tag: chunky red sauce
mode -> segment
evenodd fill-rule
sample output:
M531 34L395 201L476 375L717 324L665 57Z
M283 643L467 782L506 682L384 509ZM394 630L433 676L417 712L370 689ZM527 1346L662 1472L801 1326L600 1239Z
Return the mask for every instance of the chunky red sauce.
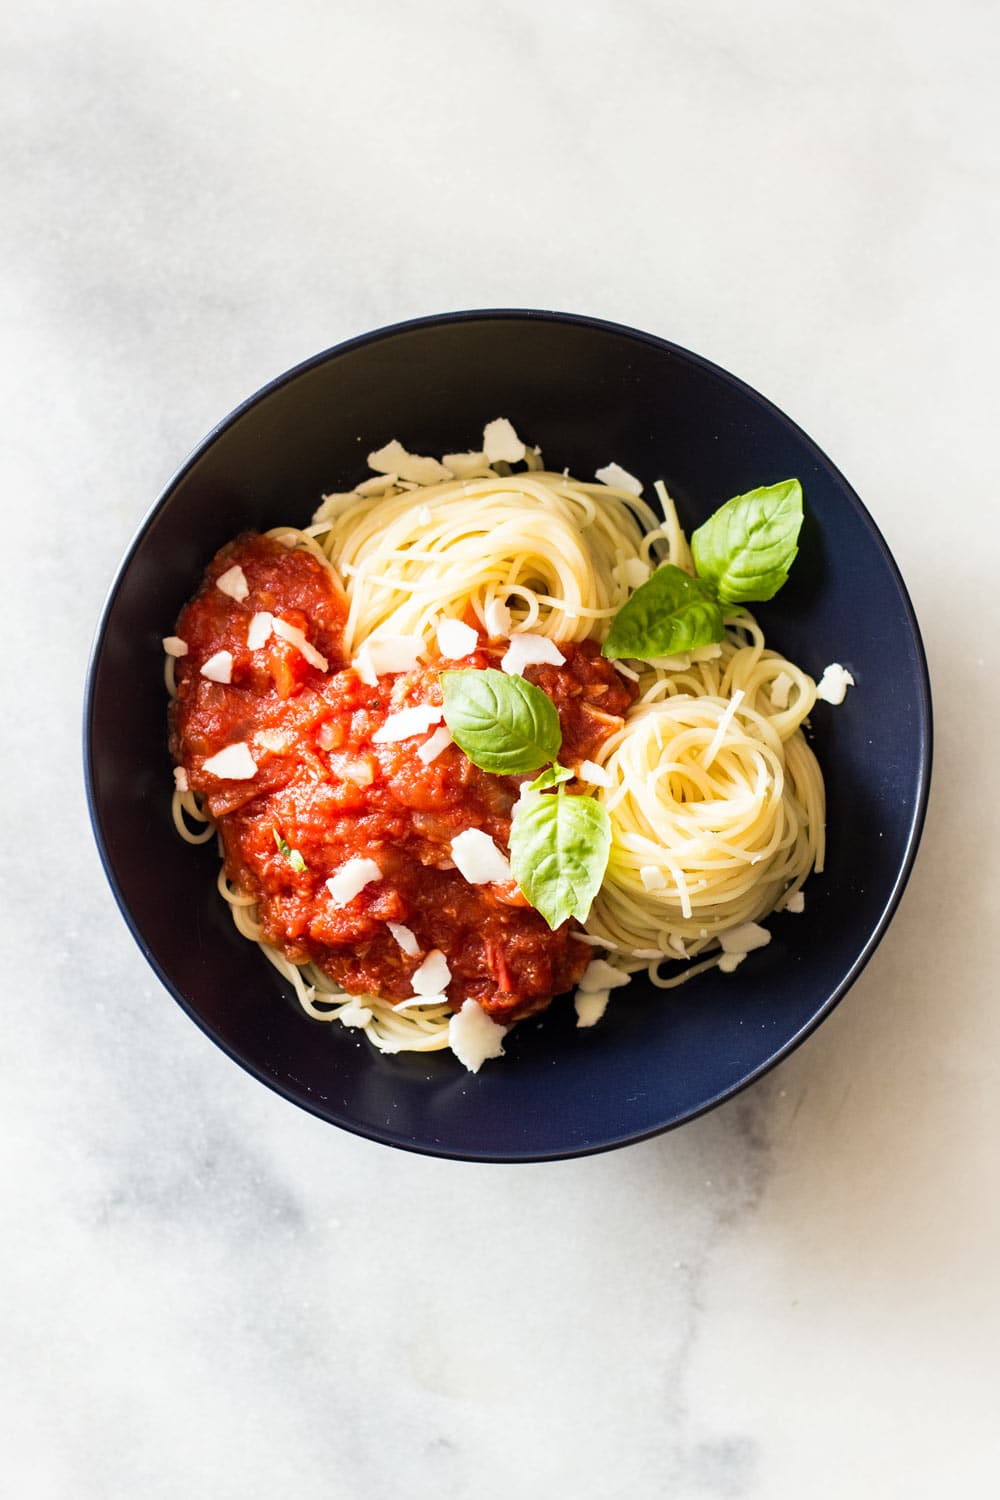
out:
M176 663L177 697L171 709L170 751L219 824L229 879L256 900L267 937L295 961L312 960L349 992L399 999L412 995L410 977L431 949L442 950L452 972L447 998L456 1011L470 997L502 1023L533 1013L576 982L593 954L572 937L573 921L553 932L513 884L472 885L452 866L450 840L465 828L482 829L507 853L512 808L523 778L500 777L477 770L454 744L426 766L415 753L433 730L397 743L373 743L372 737L390 713L414 704L442 702L437 674L442 666L496 666L508 643L481 640L473 657L380 678L377 687L367 686L344 659L341 642L346 605L333 575L317 558L250 534L221 549L176 627L189 652ZM634 692L591 643L562 646L565 666L528 667L524 675L548 693L558 709L563 733L562 761L571 766L593 756L630 704ZM266 611L297 627L329 662L327 673L309 664L296 646L272 634L262 649L248 650L247 627L257 611ZM383 874L342 907L336 907L324 882L356 856L374 859ZM258 768L251 780L223 780L202 769L206 760L233 743L246 743ZM200 666L221 649L233 653L232 682L220 685L200 675ZM241 603L216 588L216 580L238 563L250 588ZM386 925L389 921L409 926L420 944L420 955L408 958ZM301 855L307 868L298 873L276 844L276 834Z

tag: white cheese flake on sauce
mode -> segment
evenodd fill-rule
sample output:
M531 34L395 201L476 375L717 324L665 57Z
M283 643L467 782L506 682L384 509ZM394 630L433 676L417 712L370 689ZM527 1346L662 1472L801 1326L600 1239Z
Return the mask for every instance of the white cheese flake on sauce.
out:
M584 993L579 990L575 993L574 1002L578 1028L588 1028L594 1026L605 1014L610 998L610 990L598 990Z
M442 725L417 749L416 753L418 758L426 765L430 764L453 743L452 736L446 725Z
M518 436L511 422L505 418L498 418L486 424L483 433L483 451L490 464L500 461L509 462L518 462L524 459L526 450L525 446Z
M257 765L246 743L238 742L225 747L203 763L202 770L221 779L236 780L250 780L256 775Z
M816 687L816 698L835 706L843 703L848 688L855 685L855 681L851 673L839 663L831 663L825 669Z
M190 790L186 771L183 766L178 766L174 768L173 774L175 789L180 792L186 792Z
M322 672L328 671L328 661L307 639L303 631L277 616L271 619L273 633L296 647L307 662Z
M389 921L387 927L402 951L408 956L417 957L420 952L420 945L413 931L406 925Z
M162 638L162 644L164 652L170 657L179 658L185 656L188 652L188 646L186 642L177 636L170 636Z
M371 686L377 686L379 676L410 671L417 667L419 657L425 648L422 636L385 635L368 639L364 642L352 664L362 681Z
M595 478L600 482L608 486L626 491L638 496L642 495L643 486L642 482L615 462L610 463L595 472Z
M745 954L768 945L771 940L771 934L768 930L756 923L750 922L719 933L719 942L725 954Z
M512 878L509 861L487 834L478 829L467 829L455 837L451 843L452 858L458 871L468 883L475 885L509 882Z
M271 613L264 611L259 611L252 616L247 633L247 647L251 650L257 650L263 647L272 633L273 619Z
M216 587L222 592L237 602L242 602L248 597L249 587L242 567L238 564L233 566L220 575L216 581Z
M556 666L564 665L566 659L556 644L547 637L528 633L519 633L511 637L510 644L500 663L502 671L511 675L522 674L525 667L532 665L550 664Z
M389 715L382 726L372 736L372 743L393 743L408 739L423 733L442 720L444 712L442 706L422 704L404 708Z
M605 768L590 760L585 760L580 764L579 774L582 779L593 785L607 788L612 785L612 776Z
M647 892L663 889L666 887L666 878L658 866L642 866L639 872L641 883Z
M788 897L784 905L783 909L791 913L798 914L802 913L805 908L805 900L803 890L798 890Z
M452 976L445 954L440 949L432 949L411 976L411 985L414 995L427 996L442 996Z
M333 876L327 879L325 883L335 906L340 907L347 905L351 901L369 884L383 879L381 869L375 861L369 858L358 857L349 859Z
M484 622L488 633L491 639L503 638L509 635L512 621L511 613L505 602L494 597L484 611Z
M452 473L435 458L409 453L398 440L394 439L381 448L369 454L367 461L370 468L384 474L393 474L401 480L418 485L429 485L452 479Z
M444 619L438 624L436 634L438 649L443 657L457 660L469 656L478 646L478 634L473 628L458 620L452 619Z
M200 674L207 679L222 684L229 684L232 680L233 656L228 650L220 650L205 661L200 669Z
M609 990L627 985L630 979L629 974L617 968L601 958L595 958L590 963L578 983L578 990L585 993L597 991Z
M451 1049L460 1062L472 1073L478 1072L483 1062L503 1055L503 1041L507 1028L496 1022L483 1011L476 1001L469 999L464 1002L460 1011L452 1016L449 1023L448 1038Z

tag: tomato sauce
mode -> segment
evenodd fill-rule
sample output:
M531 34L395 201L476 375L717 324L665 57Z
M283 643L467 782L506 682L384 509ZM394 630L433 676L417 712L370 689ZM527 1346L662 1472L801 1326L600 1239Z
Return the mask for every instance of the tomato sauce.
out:
M456 1011L468 997L503 1024L536 1012L577 982L593 953L571 937L575 921L552 931L512 882L470 885L452 864L450 841L465 828L482 829L507 853L512 811L523 777L501 777L478 770L453 743L428 765L416 753L433 729L402 741L377 744L372 738L391 712L418 704L440 705L439 669L498 666L508 643L481 640L472 657L381 677L368 686L344 657L341 640L347 605L332 571L302 549L292 551L264 536L245 535L221 550L175 628L189 651L176 662L177 695L170 712L170 748L193 790L202 794L223 840L227 876L255 900L267 938L296 962L313 961L349 992L399 1000L412 995L411 976L431 949L443 951L452 973L447 998ZM566 665L527 668L524 675L552 697L564 733L561 761L572 766L592 756L619 724L635 692L590 643L561 646ZM309 664L297 645L272 633L260 649L249 650L246 637L252 616L264 611L298 629L327 660L328 671ZM382 874L341 907L336 905L324 883L352 858L374 859ZM222 779L203 769L205 761L234 742L248 745L257 771L247 780ZM231 683L210 682L199 669L220 650L233 654ZM236 600L215 585L236 564L244 571L248 597ZM409 926L421 947L418 956L405 955L386 923ZM275 840L300 854L306 868L297 870Z

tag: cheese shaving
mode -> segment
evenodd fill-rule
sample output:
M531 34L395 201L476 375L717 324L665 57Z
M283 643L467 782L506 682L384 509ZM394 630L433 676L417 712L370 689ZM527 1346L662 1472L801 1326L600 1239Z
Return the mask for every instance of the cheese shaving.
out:
M382 880L382 871L376 862L369 858L351 858L331 877L326 880L325 884L336 907L343 907L356 897L367 885Z
M574 1000L578 1028L589 1028L596 1024L605 1014L610 997L610 991L606 990L583 992L578 990L575 995Z
M250 780L256 775L257 765L246 743L238 742L227 746L203 762L202 770L221 779L236 780Z
M270 612L263 611L253 614L247 632L247 647L251 650L257 650L263 647L272 633L273 618Z
M421 636L385 635L368 639L364 642L352 664L362 681L371 686L377 686L379 675L411 671L417 666L419 657L425 647Z
M178 792L186 792L190 790L186 771L183 766L176 766L173 771L173 776L175 788Z
M639 871L640 879L644 888L648 892L666 888L666 880L661 870L656 866L642 866Z
M327 660L307 639L303 631L275 615L272 619L272 632L296 647L308 663L322 672L328 671L329 665Z
M737 689L724 710L707 751L701 758L701 762L703 769L707 770L712 764L730 725L744 696L743 689Z
M438 949L432 949L411 976L411 985L414 994L426 997L443 995L446 988L452 977L451 971L444 953Z
M414 957L418 956L420 952L420 945L413 931L406 925L389 921L386 926L401 949L407 956Z
M237 564L227 570L216 579L216 587L222 592L237 602L242 602L248 597L249 587L242 567Z
M483 451L490 464L500 461L509 462L519 462L525 458L526 449L509 420L505 418L498 418L486 424L483 433Z
M232 679L233 658L232 653L227 650L220 650L205 661L200 669L200 674L207 679L222 684L230 684Z
M643 483L615 462L610 463L595 472L595 478L600 482L608 486L629 492L637 496L641 496L643 489Z
M768 945L771 940L771 933L757 923L749 922L719 933L720 946L726 954L745 954Z
M508 1029L496 1022L483 1011L476 1001L470 999L465 1001L460 1011L450 1018L448 1033L449 1045L457 1058L470 1072L477 1073L484 1061L501 1056L503 1051L502 1041Z
M805 908L805 901L804 894L800 889L788 897L784 904L783 910L796 914L802 913Z
M384 723L372 736L372 743L395 743L423 733L442 720L444 712L442 706L421 704L402 709L388 716Z
M509 861L486 833L476 829L467 829L455 837L451 843L452 858L458 871L468 883L475 885L509 882L512 878Z
M509 674L522 674L525 667L532 665L550 664L556 666L564 665L566 658L555 643L547 637L528 633L519 633L511 637L510 644L500 663L502 671Z
M394 439L380 449L369 454L367 461L370 468L384 474L392 474L401 480L420 485L435 484L453 478L451 471L436 459L409 453L398 440Z
M825 669L816 687L816 698L835 706L843 703L848 688L855 685L855 681L851 673L839 663L831 663Z
M441 755L453 742L452 736L446 725L441 725L417 750L417 757L426 765L431 763Z
M512 621L511 612L505 603L499 599L493 598L487 606L484 613L484 620L487 631L491 639L503 638L509 635Z
M610 964L602 958L595 958L590 963L578 983L578 991L585 993L613 989L627 985L630 980L630 975Z
M457 660L469 656L478 646L478 633L471 627L458 620L452 619L444 619L438 624L436 634L438 649L443 657Z
M579 776L590 784L606 788L612 786L612 776L605 768L590 760L584 760L579 767Z
M188 652L188 646L186 642L177 636L170 636L162 638L162 646L165 653L170 657L179 658L185 656Z

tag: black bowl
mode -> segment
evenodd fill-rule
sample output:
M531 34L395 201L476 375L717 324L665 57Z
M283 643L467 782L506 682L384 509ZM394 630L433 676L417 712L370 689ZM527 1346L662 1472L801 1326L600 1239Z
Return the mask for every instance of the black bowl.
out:
M787 1054L825 1017L857 977L888 925L914 860L925 809L931 764L931 707L925 659L912 608L892 557L861 501L811 440L776 408L733 376L662 339L592 319L542 312L455 313L382 329L317 356L254 395L210 434L172 480L137 534L112 588L93 648L85 711L86 780L93 826L107 874L128 926L162 982L206 1033L257 1078L325 1120L387 1144L447 1157L508 1161L568 1157L628 1143L686 1121L730 1096ZM395 436L414 451L437 454L475 444L484 422L501 414L542 449L548 466L586 477L613 459L647 482L663 477L690 529L731 495L794 475L803 483L808 515L791 580L775 601L758 609L770 642L817 676L831 660L846 664L858 682L842 706L816 705L813 740L828 783L829 849L826 874L809 880L805 913L772 920L773 942L729 976L713 971L666 995L635 979L593 1030L578 1030L568 1000L510 1033L504 1060L470 1076L451 1054L383 1057L357 1033L308 1019L256 948L239 937L216 890L217 855L182 843L172 828L160 645L217 547L243 529L306 521L324 491L347 489L365 472L365 453Z

